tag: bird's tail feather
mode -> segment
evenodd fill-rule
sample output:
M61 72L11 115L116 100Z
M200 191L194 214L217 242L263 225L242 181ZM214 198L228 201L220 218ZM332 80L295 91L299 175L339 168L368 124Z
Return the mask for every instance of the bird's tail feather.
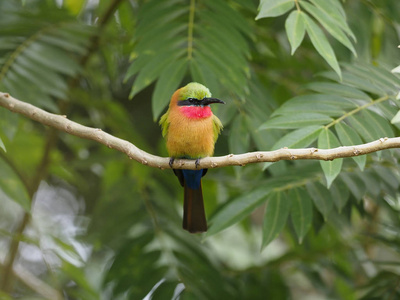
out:
M207 224L204 207L201 183L200 184L200 188L196 189L190 188L185 181L184 188L184 204L183 227L184 229L192 233L198 233L207 231Z

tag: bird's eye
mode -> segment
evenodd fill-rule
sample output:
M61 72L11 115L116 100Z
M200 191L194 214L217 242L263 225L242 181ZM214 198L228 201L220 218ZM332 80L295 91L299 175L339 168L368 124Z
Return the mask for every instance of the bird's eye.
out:
M187 102L188 100L191 104L193 102L194 98L187 98Z

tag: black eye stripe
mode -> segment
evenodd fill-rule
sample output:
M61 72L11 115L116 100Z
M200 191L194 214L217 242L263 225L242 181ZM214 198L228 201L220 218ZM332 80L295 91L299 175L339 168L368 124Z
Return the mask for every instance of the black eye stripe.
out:
M197 106L201 106L202 104L202 100L199 100L195 98L187 98L187 99L179 101L178 101L177 105L180 106L190 106L192 105Z

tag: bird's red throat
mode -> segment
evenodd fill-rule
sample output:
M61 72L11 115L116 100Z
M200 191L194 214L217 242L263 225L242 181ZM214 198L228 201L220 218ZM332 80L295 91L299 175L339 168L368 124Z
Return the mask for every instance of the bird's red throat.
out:
M193 119L201 119L209 117L213 114L212 113L210 106L184 106L180 107L181 112L187 117Z

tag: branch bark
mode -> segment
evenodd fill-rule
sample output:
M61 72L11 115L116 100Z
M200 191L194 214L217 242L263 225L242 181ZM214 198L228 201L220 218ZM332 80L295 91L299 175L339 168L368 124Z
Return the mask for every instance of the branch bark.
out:
M133 159L145 165L162 169L169 169L169 158L152 155L140 149L133 144L127 141L111 135L97 128L87 127L67 119L67 116L53 114L27 103L14 98L8 94L0 92L0 106L1 106L11 111L25 116L31 119L64 132L86 139L93 140L106 146L124 153L131 159ZM378 140L364 144L327 149L308 148L302 149L290 149L284 148L273 151L265 151L251 152L237 155L231 154L225 156L215 157L209 157L201 159L198 168L214 168L228 166L243 166L247 164L265 162L276 162L282 160L298 160L303 159L326 160L357 156L392 148L400 148L400 137L392 138L383 137ZM180 169L196 169L195 160L176 159L173 164L173 168Z

